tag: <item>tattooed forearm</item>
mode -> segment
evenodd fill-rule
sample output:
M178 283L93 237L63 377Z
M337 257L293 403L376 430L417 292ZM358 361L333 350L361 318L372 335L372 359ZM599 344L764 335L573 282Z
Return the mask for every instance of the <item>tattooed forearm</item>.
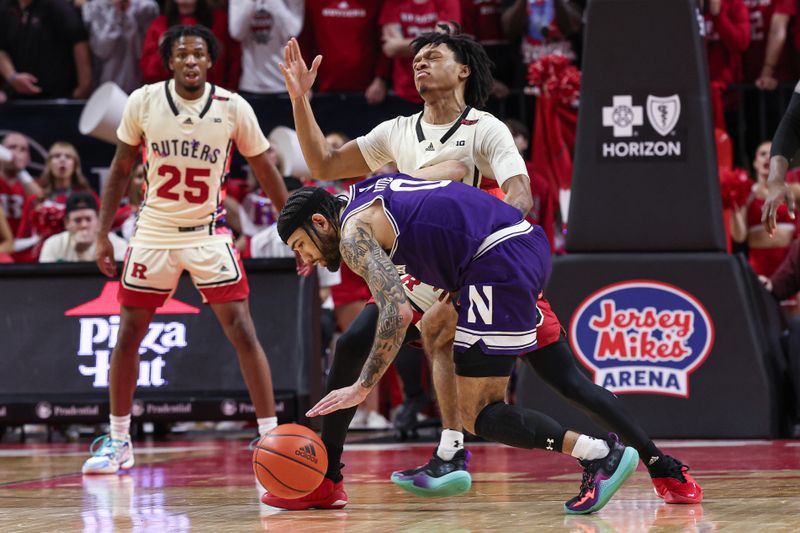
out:
M364 388L372 388L379 380L393 360L402 344L409 322L405 311L409 306L396 268L374 237L370 225L356 219L350 221L343 233L340 245L342 257L351 269L366 280L379 308L379 314L375 340L368 358L362 370L359 382Z

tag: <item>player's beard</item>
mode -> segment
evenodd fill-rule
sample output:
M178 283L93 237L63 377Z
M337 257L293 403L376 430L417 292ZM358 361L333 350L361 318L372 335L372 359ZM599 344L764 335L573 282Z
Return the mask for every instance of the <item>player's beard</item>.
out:
M341 262L341 255L338 244L338 239L336 235L319 235L320 243L320 250L328 270L332 272L336 272L339 270Z

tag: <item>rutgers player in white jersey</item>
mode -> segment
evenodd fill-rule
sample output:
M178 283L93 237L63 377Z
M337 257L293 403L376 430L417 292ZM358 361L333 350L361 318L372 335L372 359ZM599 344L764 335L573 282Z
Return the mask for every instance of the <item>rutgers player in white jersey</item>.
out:
M112 249L107 235L141 145L147 160L147 189L123 267L119 297L121 305L121 325L111 359L110 380L110 435L97 438L92 455L83 465L84 474L106 474L133 467L134 457L129 435L130 415L139 366L138 349L157 307L161 306L176 288L181 273L188 270L205 303L209 303L238 355L240 367L256 412L261 436L277 425L270 367L256 335L248 303L249 288L245 272L230 235L215 231L221 203L220 193L233 143L247 160L262 186L278 209L284 205L287 195L283 179L267 157L268 142L261 131L251 106L240 96L205 82L219 49L212 33L202 26L174 26L166 32L159 47L163 62L174 73L171 80L141 87L129 96L117 134L119 140L103 196L97 249L97 265L109 278L117 275Z

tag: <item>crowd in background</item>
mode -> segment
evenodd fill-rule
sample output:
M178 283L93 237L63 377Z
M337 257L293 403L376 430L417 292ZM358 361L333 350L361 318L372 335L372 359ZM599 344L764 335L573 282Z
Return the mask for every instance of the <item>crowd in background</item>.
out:
M359 93L371 105L378 105L390 94L407 102L409 115L419 110L422 101L415 88L411 68L411 39L442 24L457 25L483 45L494 62L493 103L535 84L538 104L549 96L544 84L536 80L548 58L562 58L574 71L576 98L563 104L576 113L585 0L160 0L0 0L0 102L22 99L86 99L101 82L113 81L129 94L141 85L170 78L158 50L164 32L175 24L201 24L211 28L222 50L209 75L209 81L253 99L276 99L276 105L286 105L284 80L278 68L286 41L297 36L308 62L318 54L325 56L314 89L315 93ZM736 91L744 83L771 106L776 106L775 91L797 80L800 69L800 29L797 0L697 0L698 29L705 38L720 153L749 153L753 163L719 155L724 198L733 250L748 252L755 272L768 277L778 267L796 234L795 221L782 212L779 239L766 239L760 227L760 206L766 193L769 148L753 126L743 133L735 115L746 102ZM82 173L80 155L70 143L58 142L50 147L42 174L30 176L30 148L24 134L10 133L3 136L0 154L0 262L93 261L99 198ZM246 257L266 257L286 254L272 245L276 214L254 179L228 180L224 206L239 251ZM535 204L529 218L544 227L556 253L563 252L564 219L558 197L564 181L538 165L533 146L548 124L520 113L506 122L528 164ZM326 278L321 296L331 329L344 330L370 295L361 281L344 268L340 278ZM145 168L139 164L132 174L130 188L114 219L113 238L117 259L122 259L143 194ZM285 176L290 188L313 182L310 177ZM374 407L359 418L365 425L379 427L386 420L368 419ZM330 132L328 142L339 146L348 140L342 133ZM349 183L325 183L332 191L345 192ZM279 168L286 153L270 152ZM755 124L761 117L748 115L746 125ZM574 150L574 123L571 138L564 141ZM760 106L747 104L748 113Z

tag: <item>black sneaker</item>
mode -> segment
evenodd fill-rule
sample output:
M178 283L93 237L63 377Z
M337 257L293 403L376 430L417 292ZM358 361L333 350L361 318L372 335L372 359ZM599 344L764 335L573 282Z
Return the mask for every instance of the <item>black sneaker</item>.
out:
M638 452L633 448L623 446L616 434L609 434L608 444L610 451L606 457L600 459L588 461L578 461L584 469L582 481L579 494L564 504L565 510L567 514L586 514L598 511L602 508L635 470L639 459Z
M409 470L393 472L391 478L393 482L405 490L415 495L423 497L446 497L458 495L467 492L471 487L471 477L468 471L468 465L471 454L468 450L461 448L449 462L440 458L434 449L432 458L425 465Z

